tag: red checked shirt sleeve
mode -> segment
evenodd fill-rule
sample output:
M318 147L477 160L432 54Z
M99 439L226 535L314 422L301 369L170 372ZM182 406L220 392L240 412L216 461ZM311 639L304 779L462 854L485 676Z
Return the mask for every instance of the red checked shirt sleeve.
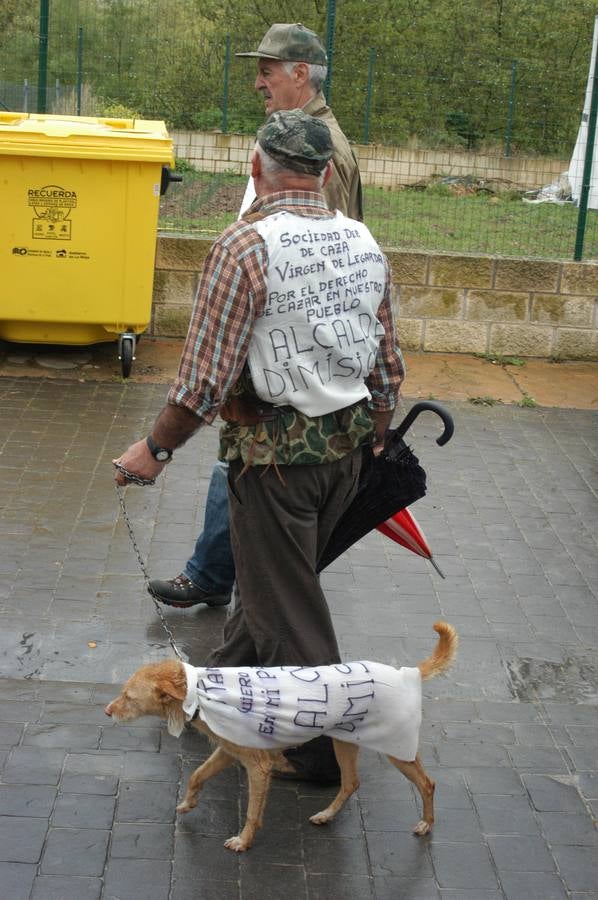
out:
M386 280L383 300L378 310L378 318L384 329L384 335L379 346L375 366L366 382L372 396L368 406L372 409L378 411L385 411L394 409L399 397L401 384L405 376L405 367L404 360L395 335L394 321L391 298L391 271L387 260L386 262Z
M206 424L212 422L228 393L238 380L245 362L256 316L260 315L265 305L266 291L264 276L266 260L264 243L255 230L245 223L239 222L231 226L213 245L206 260L197 293L177 379L169 391L168 402L191 410Z

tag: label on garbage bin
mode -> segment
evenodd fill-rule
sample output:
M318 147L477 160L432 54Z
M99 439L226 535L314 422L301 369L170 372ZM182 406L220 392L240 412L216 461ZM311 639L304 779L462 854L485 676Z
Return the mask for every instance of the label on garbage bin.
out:
M28 205L34 209L36 216L32 222L32 238L43 240L71 240L71 229L72 223L69 217L71 210L77 206L77 193L58 185L46 185L41 187L28 189Z

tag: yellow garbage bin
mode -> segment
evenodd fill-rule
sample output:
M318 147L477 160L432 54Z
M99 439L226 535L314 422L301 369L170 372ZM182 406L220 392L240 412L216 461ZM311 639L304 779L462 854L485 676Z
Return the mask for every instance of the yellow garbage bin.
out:
M130 373L137 337L150 323L159 197L169 182L170 167L174 165L172 143L163 122L0 112L0 250L4 264L0 290L0 338L14 342L81 345L117 339L124 377Z

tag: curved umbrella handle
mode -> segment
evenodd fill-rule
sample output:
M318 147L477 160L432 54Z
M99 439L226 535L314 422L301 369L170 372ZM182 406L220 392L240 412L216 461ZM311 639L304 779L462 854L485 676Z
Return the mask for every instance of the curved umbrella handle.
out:
M435 440L439 446L445 445L451 438L454 432L454 423L451 415L439 404L433 401L421 401L414 404L414 405L401 423L397 427L394 431L393 437L400 440L422 411L430 410L435 413L442 419L444 426L444 430L441 436Z

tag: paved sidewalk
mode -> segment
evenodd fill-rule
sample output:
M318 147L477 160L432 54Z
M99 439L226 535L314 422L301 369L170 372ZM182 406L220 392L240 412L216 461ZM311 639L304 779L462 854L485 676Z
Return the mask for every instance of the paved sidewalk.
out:
M187 776L209 748L195 733L175 741L155 719L117 727L102 712L122 681L142 662L171 656L119 515L109 459L147 431L166 394L164 384L13 376L3 369L0 386L0 897L10 900L344 900L598 898L598 843L595 823L598 807L598 584L597 531L598 416L591 410L446 402L457 424L454 440L438 449L436 419L422 415L409 436L429 476L429 494L413 508L447 577L443 582L426 562L375 533L362 540L322 575L344 655L412 665L428 654L435 640L431 625L440 616L454 624L462 637L458 660L450 674L425 684L422 759L437 784L434 834L419 840L409 832L420 816L411 786L381 758L365 752L361 761L362 787L331 827L318 831L307 819L329 799L331 791L286 783L274 784L263 830L251 852L238 856L222 848L224 839L237 831L246 793L236 769L208 784L196 811L177 819L173 810ZM167 577L179 571L200 526L217 433L210 427L182 450L156 487L126 490L128 510L152 575ZM203 609L166 613L180 647L197 664L219 637L226 611ZM479 381L479 397L490 393Z

